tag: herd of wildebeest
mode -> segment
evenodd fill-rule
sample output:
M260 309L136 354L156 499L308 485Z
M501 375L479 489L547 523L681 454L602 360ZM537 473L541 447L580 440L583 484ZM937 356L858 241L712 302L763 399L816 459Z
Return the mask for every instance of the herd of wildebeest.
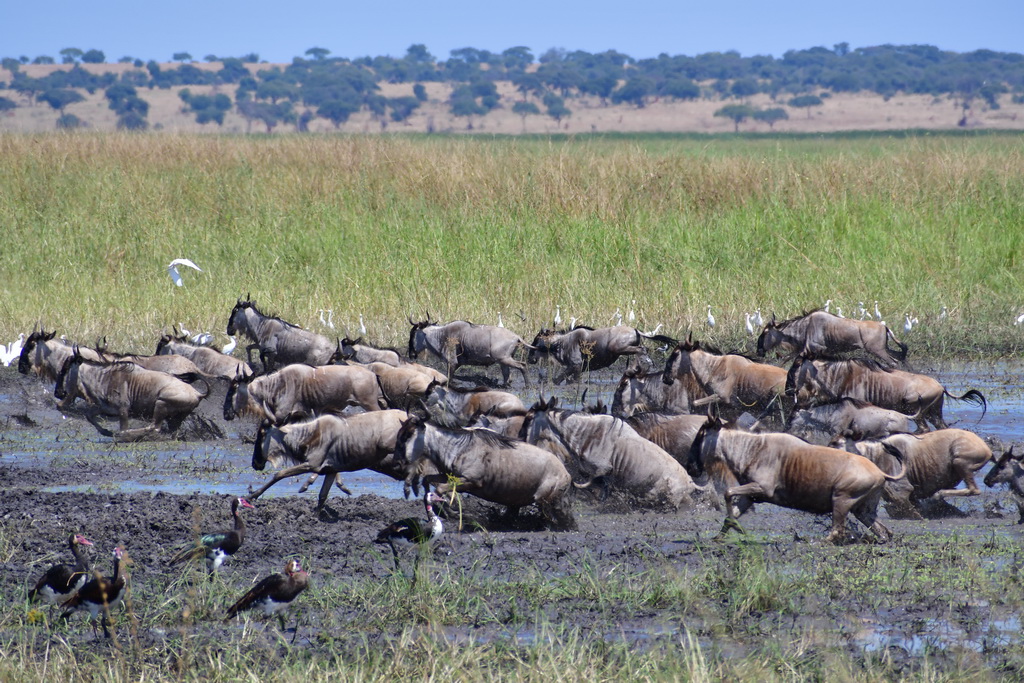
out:
M81 398L83 415L104 435L127 441L174 433L218 381L227 384L223 418L250 416L258 423L251 465L258 471L270 463L279 469L267 483L247 497L251 502L284 477L306 476L303 491L323 475L317 510L322 511L333 485L346 490L338 474L369 468L405 483L407 493L469 494L506 507L509 517L534 504L550 530L574 530L574 491L590 488L590 496L616 495L634 506L682 509L703 499L725 512L724 534L757 501L832 516L831 542L848 541L847 519L850 512L882 542L891 536L876 514L884 497L891 516L920 517L925 501L980 493L975 477L993 458L992 444L967 430L947 428L942 411L946 397L974 403L984 416L987 400L975 389L956 397L932 377L903 369L908 350L883 322L842 318L821 309L762 326L757 342L757 356L779 355L781 366L760 362L740 353L722 353L688 336L680 341L627 326L543 330L529 343L506 327L456 322L411 321L407 353L348 339L334 340L262 312L250 299L238 300L228 316L226 333L247 337L247 362L176 333L162 335L152 356L123 355L54 338L56 332L34 331L23 344L17 368L52 383L60 410ZM506 390L518 369L527 392L537 395L526 362L541 364L549 385L580 382L585 372L609 367L624 355L631 358L608 408L600 402L570 411L554 397L527 405L517 394L487 387L457 388L456 374L460 367L499 365ZM997 448L998 455L985 484L1010 483L1024 518L1024 454ZM644 343L669 345L665 367L654 370ZM116 432L104 427L104 417L120 420ZM415 362L424 352L437 368ZM130 428L132 419L146 420L145 426Z

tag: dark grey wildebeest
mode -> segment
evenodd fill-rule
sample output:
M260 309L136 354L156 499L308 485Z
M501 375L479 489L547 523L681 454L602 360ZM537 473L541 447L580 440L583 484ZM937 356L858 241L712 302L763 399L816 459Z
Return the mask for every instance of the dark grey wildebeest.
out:
M971 389L959 397L950 393L936 380L930 376L889 368L869 359L852 359L836 361L816 360L800 356L795 360L787 375L786 393L795 396L797 406L802 407L835 401L848 397L858 399L880 407L904 413L916 413L915 419L921 429L925 429L928 422L939 430L947 427L942 414L945 397L966 401L982 408L982 418L987 410L986 398L978 391Z
M203 393L182 380L162 372L149 370L129 362L106 363L89 361L75 353L65 361L56 381L54 395L61 401L60 406L67 407L79 396L89 405L85 410L86 418L105 436L112 436L117 440L135 440L159 432L165 423L170 434L176 432L183 421L209 393L209 385ZM116 435L98 422L99 415L118 417L120 421L120 430ZM133 417L152 420L148 427L128 430L129 420Z
M1018 524L1024 524L1024 461L1024 452L1015 456L1013 445L1002 454L989 471L984 480L985 485L990 488L1000 483L1007 483L1013 493L1018 510L1019 516Z
M564 462L572 463L569 468L588 480L586 485L600 478L606 487L619 490L641 505L678 509L692 505L694 492L699 490L685 470L674 458L652 442L642 437L627 423L610 415L598 415L558 409L556 398L549 402L541 401L531 407L521 429L520 437L560 456Z
M786 431L806 439L812 432L821 432L830 439L839 436L848 437L856 440L881 439L895 433L910 433L915 431L917 415L907 415L900 412L879 407L856 398L846 397L836 401L793 412Z
M201 346L190 343L185 336L163 335L159 341L155 351L155 355L174 354L188 358L203 373L208 376L230 381L236 377L247 377L253 374L252 369L246 362L223 353L207 346Z
M782 347L792 354L801 354L822 357L833 357L839 353L862 350L891 365L905 361L908 349L907 345L899 341L885 324L876 321L841 318L821 309L777 323L773 316L761 333L757 342L757 355L763 356L776 347ZM888 339L893 340L900 349L894 354L888 347Z
M611 409L611 414L624 419L635 413L648 412L656 412L674 414L688 414L692 408L693 401L707 397L705 393L692 374L685 374L669 385L663 382L663 371L645 373L639 367L625 371L614 393Z
M260 420L267 419L276 424L298 419L306 419L318 414L343 412L348 406L358 406L367 411L377 411L387 407L375 374L368 368L358 365L336 365L313 367L303 364L292 364L268 375L234 378L226 393L223 414L225 420L231 420L240 414L254 415Z
M396 446L396 458L410 463L414 471L423 470L417 463L424 458L436 468L436 473L421 477L425 487L434 486L436 492L442 496L455 489L507 507L509 516L514 516L521 508L535 503L552 528L571 531L576 528L569 498L572 483L571 476L559 458L545 450L518 440L508 438L486 429L445 428L412 416L401 428Z
M346 337L339 340L334 356L332 360L352 361L363 364L367 364L375 362L381 362L398 367L403 361L397 349L375 347L364 343L361 337L355 340Z
M268 462L274 466L291 463L290 466L276 472L271 480L249 495L249 500L255 500L281 479L305 474L326 475L318 499L317 512L323 509L332 485L336 482L343 491L348 492L338 479L338 473L369 469L403 482L408 474L406 463L397 461L394 454L398 433L409 414L400 410L384 410L341 417L325 415L309 421L278 426L263 420L256 436L252 464L255 470L262 471Z
M622 325L597 329L580 325L568 331L543 329L537 334L528 355L528 362L533 364L544 358L549 358L563 366L563 373L553 380L556 385L567 380L578 381L583 372L607 368L624 355L637 356L650 362L643 340L648 339L667 344L675 344L676 340L660 335L646 335L633 327Z
M665 451L684 467L691 476L699 476L693 469L690 460L690 450L697 433L707 420L707 416L695 415L672 415L649 412L637 412L625 420L636 432Z
M253 341L246 348L248 362L252 362L252 349L258 349L264 372L269 372L281 366L296 363L302 363L313 366L327 365L336 351L336 344L327 338L276 317L265 315L248 299L244 301L239 299L230 314L226 332L229 336L241 333Z
M696 434L691 451L694 466L699 472L709 468L716 486L725 498L727 514L722 533L732 529L743 531L736 520L755 502L765 502L814 513L832 515L832 529L826 540L834 542L845 542L847 516L851 512L883 542L891 539L891 533L877 518L877 509L885 482L903 478L905 470L897 475L888 475L866 458L837 449L812 445L789 434L758 434L725 428L717 418L709 418Z
M416 323L409 319L411 326L408 349L409 358L415 360L421 352L426 351L435 356L447 365L449 377L454 378L458 368L464 365L485 366L500 364L504 385L509 385L511 368L518 369L522 374L525 384L529 385L525 364L514 359L513 354L520 346L529 346L517 334L503 327L473 324L465 321L455 321L445 324L432 323L429 319Z
M73 356L76 347L62 339L54 339L56 331L48 333L41 330L32 332L24 343L19 357L18 370L21 374L28 374L32 372L43 379L54 383L66 361ZM89 348L78 348L78 353L86 360L99 362L101 358L97 352Z
M454 418L461 425L466 425L475 414L485 414L492 417L502 418L526 414L526 407L518 396L508 392L492 390L485 387L480 387L467 391L433 385L426 396L426 405Z

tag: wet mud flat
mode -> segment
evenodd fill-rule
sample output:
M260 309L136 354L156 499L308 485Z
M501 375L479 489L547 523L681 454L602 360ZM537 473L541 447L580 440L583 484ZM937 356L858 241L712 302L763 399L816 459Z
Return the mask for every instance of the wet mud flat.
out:
M54 561L70 561L66 536L76 530L92 539L94 566L109 573L112 547L122 545L130 558L129 605L114 614L118 642L158 672L179 672L186 652L265 650L252 666L269 674L283 661L358 661L410 646L531 648L553 639L563 647L620 649L661 661L700 653L711 669L778 657L810 676L836 662L886 675L910 675L927 670L1017 678L1023 675L1024 533L1008 491L985 491L982 497L952 502L961 513L919 521L883 518L895 536L886 546L863 540L839 547L823 543L830 519L761 504L740 520L748 534L715 541L723 513L703 506L682 512L630 511L618 501L579 497L574 504L579 532L544 531L529 510L512 524L494 506L466 497L461 511L470 531L459 533L454 515L441 542L417 564L415 549L404 550L396 573L389 548L371 542L382 527L404 516L423 516L422 502L402 499L400 484L374 476L342 475L354 496L332 493L326 518L313 515L316 488L297 496L298 479L281 482L244 514L249 529L244 546L212 582L200 567L170 567L166 560L199 532L229 527L228 499L265 480L248 468L252 448L241 440L251 423L218 421L225 438L112 445L79 416L59 414L39 382L0 370L0 592L0 646L31 661L46 659L48 648L73 647L80 652L107 653L112 645L94 636L82 614L62 625L51 608L25 605L24 598L36 578ZM990 412L979 426L971 410L950 404L950 422L1009 442L1020 440L1022 395L1018 366L939 367L935 374L956 393L979 387L989 399ZM274 620L254 616L223 624L223 612L256 580L283 567L286 557L297 557L310 572L312 589L299 598L282 637ZM200 407L206 419L218 420L221 403L216 395ZM606 398L619 374L615 370L595 383Z

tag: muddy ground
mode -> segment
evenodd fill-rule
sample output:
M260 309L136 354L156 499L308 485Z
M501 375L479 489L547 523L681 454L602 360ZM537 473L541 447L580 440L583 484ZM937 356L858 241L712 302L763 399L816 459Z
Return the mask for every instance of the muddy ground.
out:
M221 420L222 387L201 406L200 415L224 430L224 438L114 445L78 415L58 412L47 387L6 367L0 370L0 590L8 609L25 610L23 599L34 581L51 562L70 560L65 541L72 530L83 533L96 544L92 554L99 569L110 568L110 549L121 544L131 557L132 612L140 642L158 646L169 637L165 624L176 620L160 610L171 592L181 589L182 569L168 567L167 558L200 530L228 528L230 494L241 494L264 479L249 469L251 423ZM703 507L677 513L628 510L615 501L576 500L578 532L544 531L529 510L512 525L493 506L471 499L464 500L464 517L477 521L486 531L447 533L427 563L427 575L505 581L533 571L560 578L586 571L699 576L710 564L727 567L737 553L753 547L770 574L812 576L826 565L873 561L875 553L897 563L896 555L964 565L964 572L1017 571L1014 551L1024 537L1008 492L988 490L981 499L954 502L960 514L921 521L883 518L895 537L887 547L861 543L839 548L821 543L831 520L760 504L742 520L748 539L714 542L723 514ZM885 591L863 586L826 597L794 595L787 608L755 611L751 618L760 624L749 638L726 627L730 615L705 608L694 611L668 601L641 607L570 599L549 606L544 616L560 624L579 627L596 638L627 641L642 649L678 639L684 629L697 634L703 647L726 656L741 656L774 639L813 637L859 656L876 651L903 658L978 656L989 666L1005 666L1008 651L1021 646L1020 616L1012 606L953 594L922 601L920 587ZM210 607L211 616L260 577L281 569L286 556L300 557L320 592L343 591L346 585L394 578L390 550L371 543L379 530L395 519L424 513L421 502L401 499L401 485L342 475L356 495L332 494L326 519L313 515L317 485L304 495L297 495L298 479L282 482L244 514L249 534L241 551L228 562L220 578L225 603ZM958 392L976 385L989 395L990 413L980 426L967 408L959 425L1011 441L1019 437L1021 395L1017 365L937 366ZM299 644L314 649L354 637L345 624L366 619L365 607L339 601L325 613L307 608L295 636ZM102 648L79 615L68 627L19 633L23 619L5 619L4 642L30 636L40 654L51 637ZM444 637L483 639L529 637L515 620L496 617L486 623L443 625ZM189 626L212 638L235 638L238 627L207 619ZM941 555L963 541L982 556ZM622 371L617 368L600 378L599 396ZM405 551L403 571L411 575L412 551Z

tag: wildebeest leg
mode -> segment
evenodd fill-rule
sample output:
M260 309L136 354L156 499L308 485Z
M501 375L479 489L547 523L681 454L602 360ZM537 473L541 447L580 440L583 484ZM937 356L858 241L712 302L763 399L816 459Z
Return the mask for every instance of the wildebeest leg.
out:
M882 491L882 495L885 501L890 504L887 509L891 517L895 517L915 519L925 519L911 499L914 487L904 478L894 482L886 482Z
M891 533L889 529L877 519L877 509L879 494L872 494L858 504L853 511L856 518L873 532L880 542L888 542L891 538Z
M349 496L351 493L338 478L338 472L331 471L324 474L324 481L318 497L317 513L322 512L326 504L332 484L337 483L339 488Z
M976 470L972 465L961 460L957 459L952 464L954 472L962 479L967 488L965 489L946 489L940 490L933 494L932 498L938 499L955 496L959 497L979 495L980 490L974 478Z
M854 500L845 495L833 496L832 503L833 510L832 515L833 521L832 530L826 538L826 541L834 543L841 543L845 540L846 532L846 520L849 513L854 504Z
M759 483L755 482L750 483L726 489L724 496L726 504L727 517L719 534L719 538L723 536L731 529L745 533L737 520L738 515L734 515L734 498L742 496L747 497L748 505L750 496L764 496L764 489Z
M273 485L282 479L307 473L316 471L316 467L308 463L304 463L277 471L269 482L256 491L248 495L249 501L254 501Z
M252 351L255 349L260 349L259 344L254 342L255 343L250 344L246 347L247 359L248 363L251 365L253 361L252 358ZM261 353L261 359L262 357L262 351Z
M504 384L507 387L510 383L510 373L512 368L518 369L522 374L525 386L530 386L526 371L526 365L513 359L508 359L504 361L500 361Z
M308 489L319 477L320 473L314 471L307 479L299 488L298 493L305 493Z

